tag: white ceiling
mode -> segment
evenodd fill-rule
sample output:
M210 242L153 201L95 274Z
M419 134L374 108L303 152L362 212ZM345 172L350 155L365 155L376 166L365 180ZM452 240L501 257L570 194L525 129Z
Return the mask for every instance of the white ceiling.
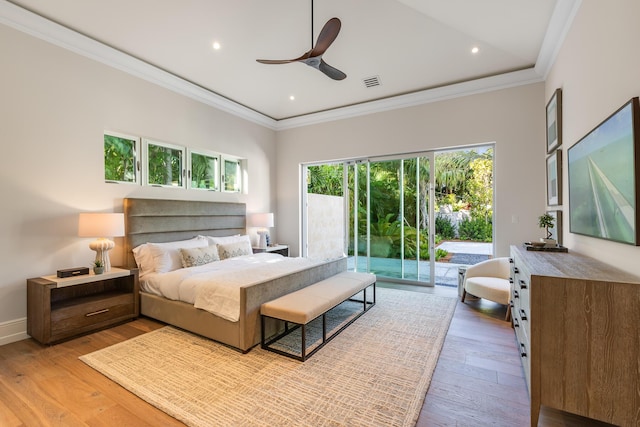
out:
M297 57L311 48L311 0L301 0L79 0L1 0L0 15L15 14L16 5L156 67L195 85L225 102L230 101L275 123L351 106L361 106L372 101L394 99L454 86L462 82L493 80L486 77L517 75L528 69L527 80L533 75L542 80L551 57L568 26L577 0L318 0L314 4L313 41L328 18L337 17L342 21L342 31L324 55L324 61L348 74L346 80L336 81L301 63L270 65L257 63L256 59L288 59ZM378 75L381 85L368 89L362 79ZM221 50L211 49L214 41L221 43ZM470 54L474 45L480 49L477 55Z

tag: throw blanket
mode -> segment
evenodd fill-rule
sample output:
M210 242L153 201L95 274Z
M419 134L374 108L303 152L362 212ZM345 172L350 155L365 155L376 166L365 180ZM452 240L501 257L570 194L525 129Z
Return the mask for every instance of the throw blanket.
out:
M306 258L292 258L270 253L261 253L257 254L242 256L211 263L201 266L181 269L147 278L145 290L162 296L166 298L192 303L197 308L202 309L230 321L235 322L239 320L240 312L240 288L267 281L306 269L319 263L319 261Z

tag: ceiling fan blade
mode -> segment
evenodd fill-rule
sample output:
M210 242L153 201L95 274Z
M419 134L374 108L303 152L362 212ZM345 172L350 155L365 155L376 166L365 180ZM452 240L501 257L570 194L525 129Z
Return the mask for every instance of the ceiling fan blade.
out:
M261 59L257 59L256 61L263 64L283 64L295 62L297 61L297 59L283 60L271 60Z
M267 64L283 64L295 62L300 61L304 61L310 57L310 52L312 51L308 51L304 53L304 54L297 58L292 59L280 60L279 60L257 59L256 61L260 63Z
M339 70L329 65L323 60L321 60L318 69L326 75L331 78L335 80L342 80L346 78L346 74Z
M320 56L324 53L337 37L340 31L341 27L341 22L338 18L334 17L327 22L322 29L318 37L316 44L310 52L310 57Z

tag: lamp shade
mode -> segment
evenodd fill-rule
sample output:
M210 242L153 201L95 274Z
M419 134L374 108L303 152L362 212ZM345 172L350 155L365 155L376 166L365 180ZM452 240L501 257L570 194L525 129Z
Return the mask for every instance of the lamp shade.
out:
M124 236L124 213L79 213L78 232L79 237L117 237Z
M255 213L250 216L249 222L251 226L256 227L265 228L269 228L274 226L274 213Z

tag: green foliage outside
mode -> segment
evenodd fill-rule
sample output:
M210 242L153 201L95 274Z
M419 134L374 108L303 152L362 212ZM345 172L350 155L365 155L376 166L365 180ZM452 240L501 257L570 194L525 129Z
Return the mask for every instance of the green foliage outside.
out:
M136 183L137 179L136 157L136 140L127 138L104 134L104 153L105 181ZM172 186L183 186L183 150L150 143L148 147L148 156L147 163L149 184ZM209 155L191 152L190 156L191 166L191 188L195 188L211 190L219 190L220 174L219 157L215 155ZM241 192L241 166L239 160L224 160L225 191Z
M134 161L135 155L135 141L128 139L105 134L104 137L104 152L105 174L105 180L109 181L128 182L136 182L136 171Z
M424 158L409 158L411 159L374 162L369 164L370 181L368 194L371 199L370 225L367 231L367 190L366 186L367 164L348 165L347 192L343 191L344 169L342 164L312 166L308 167L308 192L336 196L353 195L357 173L358 193L358 234L361 240L358 244L358 253L367 254L363 236L370 234L371 255L376 257L401 258L402 242L404 236L404 259L416 259L419 251L420 259L428 259L428 226L427 222L429 170L428 160ZM450 205L454 211L468 209L472 219L459 224L459 238L463 240L490 242L492 238L493 168L493 148L480 153L473 150L444 152L435 156L436 213L441 205ZM436 216L436 243L455 238L455 228L449 219ZM353 224L354 207L353 197L349 197L350 209L349 224ZM418 233L420 229L420 243L416 244ZM440 252L437 259L447 255ZM401 217L401 204L404 209ZM353 253L353 247L348 250Z
M436 216L435 221L435 228L436 234L440 236L445 240L451 240L455 238L455 228L452 222L448 217L440 216Z
M481 217L472 218L470 219L461 221L458 226L459 236L460 240L466 240L482 242L492 242L492 223Z
M171 186L182 186L182 151L180 150L153 144L148 144L148 176L149 184L155 184Z
M196 153L191 153L191 188L209 189L218 190L217 179L218 174L217 171L218 158Z

